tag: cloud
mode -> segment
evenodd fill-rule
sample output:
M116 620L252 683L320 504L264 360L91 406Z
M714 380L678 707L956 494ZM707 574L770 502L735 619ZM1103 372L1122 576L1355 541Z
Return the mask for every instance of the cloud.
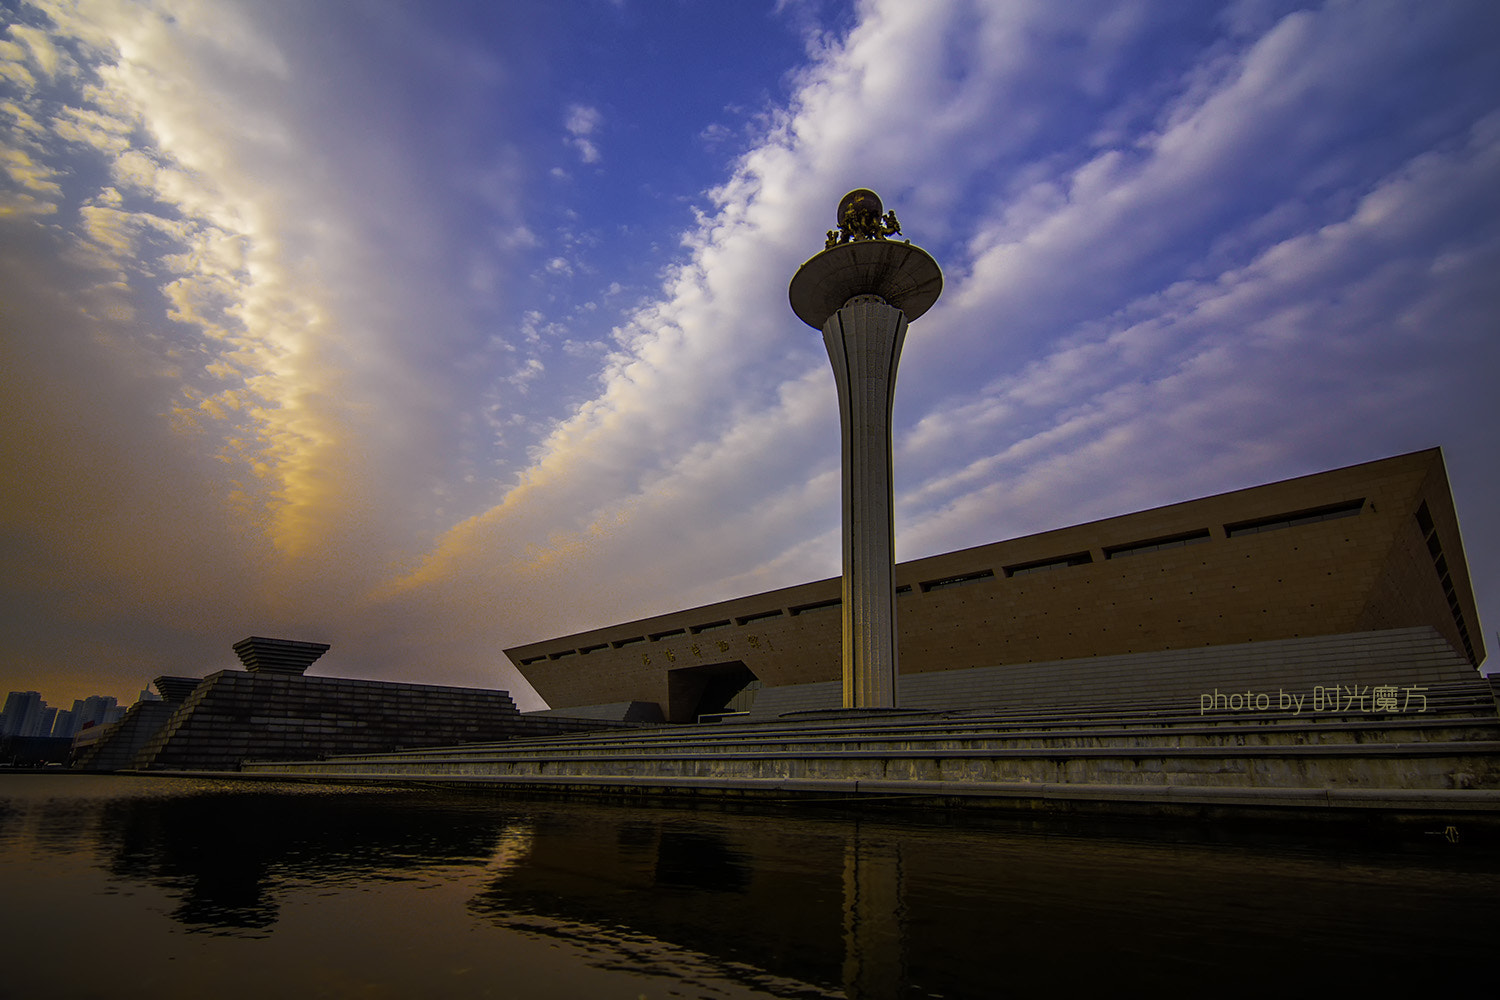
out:
M565 121L565 128L570 137L565 141L578 152L582 162L589 164L598 163L603 157L591 137L599 130L603 122L603 115L597 108L576 104L569 107Z
M528 358L517 371L504 381L524 393L527 384L536 380L545 370L545 366L538 358Z
M1096 484L1130 484L1139 507L1187 497L1222 480L1225 465L1256 464L1270 452L1296 455L1305 471L1349 461L1348 441L1386 437L1392 452L1421 447L1443 432L1430 416L1414 425L1413 413L1431 412L1445 390L1468 380L1447 369L1454 356L1472 359L1496 355L1474 306L1496 297L1477 292L1500 251L1500 203L1488 182L1500 163L1494 115L1477 122L1464 146L1440 153L1424 152L1374 184L1343 219L1271 244L1245 265L1129 303L1111 320L1080 331L1022 371L928 412L902 443L903 460L931 464L934 455L975 454L961 470L928 479L902 498L903 508L917 523L905 540L919 552L940 551L950 540L972 538L981 519L1028 507L1035 512L1007 530L1037 530L1040 495L1093 495L1086 514L1104 517L1121 496ZM1144 471L1175 482L1171 496L1151 488ZM1446 344L1441 358L1429 349L1434 329ZM1492 222L1477 229L1464 219L1476 213ZM1438 317L1460 302L1468 315ZM985 440L1005 442L1002 450L981 451Z
M447 407L486 369L429 360L485 339L484 331L445 305L444 283L464 284L425 236L440 211L418 163L391 161L380 133L339 134L319 103L340 109L337 88L365 91L351 67L295 50L303 34L275 35L253 10L220 4L172 8L100 2L82 16L67 4L37 4L57 51L71 54L44 67L14 42L3 53L32 59L29 81L55 76L47 95L24 91L0 108L15 127L1 160L13 182L4 241L36 256L7 256L11 318L29 309L32 325L16 327L17 403L34 440L89 459L50 464L36 452L34 480L64 512L83 510L99 531L67 531L29 502L14 515L17 549L55 566L91 565L76 578L79 591L178 594L173 578L219 577L165 619L194 633L299 628L326 634L348 600L421 538L434 486L451 472L458 427ZM517 201L496 200L485 173L445 180L443 209L507 235L474 251L494 271L533 243ZM68 609L61 634L92 634L88 603ZM40 212L56 220L45 231L21 216ZM323 75L317 91L303 88L309 65ZM137 609L155 622L161 598ZM199 639L175 633L172 644L202 645ZM59 397L60 380L81 390Z
M238 386L207 396L189 380L178 415L239 413L237 444L224 453L244 461L250 474L238 487L243 494L258 492L269 510L273 536L287 552L309 543L306 511L319 502L310 467L326 460L321 450L336 434L310 406L304 364L314 351L312 329L322 309L315 292L294 277L267 222L276 198L252 175L259 158L236 146L243 137L226 131L216 101L177 86L199 58L221 58L250 72L280 68L273 51L237 20L222 21L225 11L198 10L173 19L150 15L121 21L107 5L98 20L75 17L65 8L49 8L58 37L67 37L93 61L99 83L75 88L73 105L63 107L51 122L53 136L82 147L98 155L121 190L106 186L79 208L78 249L91 266L110 272L115 282L147 288L161 268L177 276L164 287L177 326L160 339L163 349L220 354L238 365L209 365L219 377L242 366L251 373ZM157 358L164 371L177 369L164 352ZM117 49L117 36L130 41Z
M710 148L719 147L734 137L734 132L726 126L718 122L714 122L703 128L698 137Z
M38 162L24 149L0 148L0 170L4 171L10 183L10 190L0 193L0 215L46 215L56 212L57 206L54 199L62 193L56 179L59 175L53 170Z

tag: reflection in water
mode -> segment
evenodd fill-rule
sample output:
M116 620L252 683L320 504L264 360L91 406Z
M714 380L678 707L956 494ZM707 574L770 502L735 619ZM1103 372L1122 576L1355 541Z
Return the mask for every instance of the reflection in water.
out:
M657 886L718 892L745 892L749 882L750 859L731 848L724 837L713 833L675 829L662 830L657 842L654 881Z
M190 960L237 962L244 972L223 983L202 972L220 996L256 996L273 974L311 977L325 995L603 996L950 997L1147 987L1244 995L1291 989L1419 986L1428 991L1461 975L1483 952L1500 906L1500 869L1494 857L1437 841L1405 854L1367 849L1167 840L1155 829L1146 838L928 825L855 817L614 807L396 789L350 789L128 778L0 776L0 869L7 881L5 949L41 957L59 932L76 941L126 941L126 954L171 953L121 995L180 994L195 986ZM51 968L35 978L69 994L68 969Z
M725 978L790 996L764 978L770 973L808 984L809 993L855 997L989 997L1000 991L1117 990L1122 982L1177 991L1194 982L1234 996L1289 984L1432 984L1471 961L1499 909L1500 881L1493 856L1401 855L1340 847L1317 850L1280 845L1179 843L800 817L668 812L581 809L540 814L530 855L474 897L470 910L500 925L568 939L607 960L656 968L665 942L705 959ZM1382 965L1369 963L1371 948L1388 957Z
M676 975L701 992L710 982L726 980L781 996L830 996L838 982L838 870L817 857L798 859L806 867L792 883L764 866L763 844L745 836L724 816L641 810L536 806L529 852L523 864L508 868L471 899L470 912L500 926L569 941L606 967Z
M456 813L437 824L419 808L391 808L383 796L366 794L268 795L251 785L218 794L110 802L104 807L96 832L107 870L116 877L150 883L173 891L182 900L171 916L190 928L224 932L267 928L277 920L276 894L289 884L315 882L326 887L364 878L397 879L427 866L453 864L478 865L490 856L494 840L494 821L490 816Z
M877 836L862 836L857 825L845 843L843 873L844 960L843 981L847 996L880 1000L899 996L907 979L905 972L903 929L905 922L900 848L896 842Z

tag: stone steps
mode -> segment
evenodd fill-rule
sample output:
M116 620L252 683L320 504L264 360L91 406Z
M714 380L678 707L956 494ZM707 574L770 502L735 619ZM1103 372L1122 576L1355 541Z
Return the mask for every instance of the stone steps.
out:
M612 793L980 798L1033 809L1066 801L1072 809L1125 801L1144 809L1191 803L1500 812L1500 720L1489 683L1478 681L1436 685L1427 691L1427 711L1378 715L1354 711L1311 719L1275 712L1199 713L1150 703L1091 712L1069 710L974 713L821 713L769 722L667 727L331 758L323 761L245 763L243 771L256 776L447 782Z
M780 738L756 740L686 740L534 745L529 742L411 752L398 755L406 759L476 759L498 755L543 760L632 756L664 759L686 756L741 756L892 753L937 755L1058 752L1140 754L1168 751L1202 752L1332 750L1344 747L1399 747L1474 744L1500 741L1500 722L1466 724L1394 725L1383 727L1261 727L1251 732L1171 730L1148 732L1137 730L1108 730L1093 732L1059 731L1014 736L965 733L936 733L898 738L796 737L784 733Z
M1425 720L1396 719L1373 722L1263 723L1233 727L1180 725L1067 727L998 727L954 726L892 727L883 731L779 728L776 732L713 733L676 729L638 737L529 739L407 752L405 756L470 757L496 753L553 758L582 754L722 752L845 752L872 747L955 749L1009 747L1037 749L1107 747L1218 747L1389 744L1427 742L1474 742L1500 738L1500 719L1454 717Z
M1031 712L970 714L883 713L875 719L818 713L799 721L670 727L478 744L422 751L424 755L467 757L487 753L555 757L581 754L662 752L667 753L851 750L872 746L938 744L939 748L970 745L1028 747L1195 746L1296 745L1476 741L1497 738L1500 721L1487 685L1478 682L1428 694L1428 711L1376 716L1364 713L1294 717L1281 713L1236 713L1202 714L1149 708L1091 713L1072 711L1042 714Z
M402 779L454 779L471 781L609 785L619 779L668 787L709 779L743 787L787 781L942 782L1009 784L1095 784L1168 787L1357 788L1408 790L1478 789L1500 796L1500 741L1270 748L1133 748L1057 750L879 751L612 754L554 759L498 755L447 757L404 755L341 758L298 764L244 765L247 771L285 776Z

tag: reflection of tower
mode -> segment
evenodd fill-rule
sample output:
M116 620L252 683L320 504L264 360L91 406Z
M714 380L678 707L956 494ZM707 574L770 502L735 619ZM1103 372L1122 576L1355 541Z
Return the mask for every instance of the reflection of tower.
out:
M843 530L843 687L845 708L895 707L896 700L897 652L893 561L894 557L891 420L895 375L908 323L926 312L942 292L942 275L934 259L916 246L886 238L901 233L894 212L882 216L881 200L871 191L859 188L845 196L838 207L839 230L829 232L826 249L803 264L792 280L789 293L793 312L809 325L822 330L837 384L841 423Z
M862 838L857 824L845 847L843 896L844 944L843 976L846 997L862 1000L882 1000L902 995L906 982L904 929L906 920L902 866L899 846L893 842L883 842Z

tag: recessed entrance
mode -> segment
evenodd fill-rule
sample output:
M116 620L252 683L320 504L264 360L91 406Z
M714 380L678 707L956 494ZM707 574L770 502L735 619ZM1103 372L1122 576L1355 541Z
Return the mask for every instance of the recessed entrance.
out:
M680 668L668 671L668 721L674 723L693 723L702 715L722 712L733 697L758 678L741 660L722 663Z

